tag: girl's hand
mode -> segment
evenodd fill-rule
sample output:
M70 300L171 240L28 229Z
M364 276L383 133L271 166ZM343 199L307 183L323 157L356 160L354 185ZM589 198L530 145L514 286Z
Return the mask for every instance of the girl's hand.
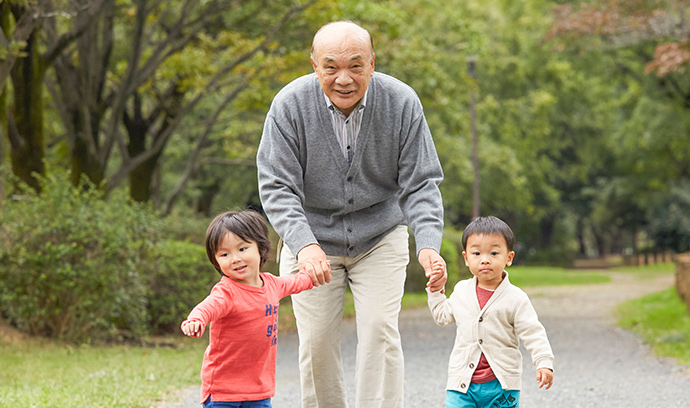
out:
M182 323L181 328L184 334L191 337L200 337L202 330L202 323L198 321L186 321Z
M537 382L539 382L539 389L546 385L546 389L550 389L553 384L553 371L547 368L541 368L537 370Z

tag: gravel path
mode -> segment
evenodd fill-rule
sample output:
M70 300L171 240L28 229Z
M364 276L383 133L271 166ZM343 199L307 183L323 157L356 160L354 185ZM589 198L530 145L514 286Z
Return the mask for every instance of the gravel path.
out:
M615 327L611 311L618 303L670 287L673 283L673 275L664 275L651 280L639 281L633 274L613 274L611 284L581 286L526 288L548 333L556 358L555 385L548 391L538 389L528 353L523 348L524 362L523 389L521 395L521 407L576 408L653 408L690 407L690 367L675 365L673 361L654 357L648 348L635 335ZM405 354L405 408L431 408L444 406L447 362L454 339L454 328L442 328L435 325L426 308L402 311L400 324ZM296 333L282 333L278 347L277 388L273 403L275 408L296 408L300 407ZM343 325L343 354L350 407L354 407L354 384L353 377L356 336L353 322L349 321ZM178 402L163 403L155 407L198 408L198 386L179 391L175 398Z

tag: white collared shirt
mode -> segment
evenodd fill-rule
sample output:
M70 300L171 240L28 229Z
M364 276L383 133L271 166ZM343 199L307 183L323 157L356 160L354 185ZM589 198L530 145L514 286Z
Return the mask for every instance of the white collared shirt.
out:
M366 105L368 90L358 104L347 117L340 111L324 93L324 95L332 120L333 128L344 156L348 160L348 164L351 164L356 148L357 137L361 127L363 112Z

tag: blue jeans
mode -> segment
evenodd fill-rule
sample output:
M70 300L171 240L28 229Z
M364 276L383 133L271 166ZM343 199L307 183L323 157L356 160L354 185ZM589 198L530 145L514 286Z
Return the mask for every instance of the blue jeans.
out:
M519 390L503 390L498 379L489 382L477 384L471 383L466 394L451 390L447 390L446 401L446 408L519 408Z
M272 408L271 402L270 398L262 400L250 401L229 402L221 401L212 401L210 396L203 404L203 408Z

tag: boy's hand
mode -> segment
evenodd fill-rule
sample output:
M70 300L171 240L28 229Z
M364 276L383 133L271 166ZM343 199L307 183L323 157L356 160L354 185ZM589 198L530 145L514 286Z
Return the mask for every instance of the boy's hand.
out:
M547 368L541 368L537 370L537 382L539 382L539 389L546 385L546 389L550 389L553 384L553 371Z
M431 268L432 272L432 276L443 276L446 272L446 266L444 262L438 259L437 259L432 262ZM445 293L445 287L441 287L440 291L441 293Z
M184 334L191 337L200 337L202 330L202 323L198 321L186 321L182 323L181 328Z

